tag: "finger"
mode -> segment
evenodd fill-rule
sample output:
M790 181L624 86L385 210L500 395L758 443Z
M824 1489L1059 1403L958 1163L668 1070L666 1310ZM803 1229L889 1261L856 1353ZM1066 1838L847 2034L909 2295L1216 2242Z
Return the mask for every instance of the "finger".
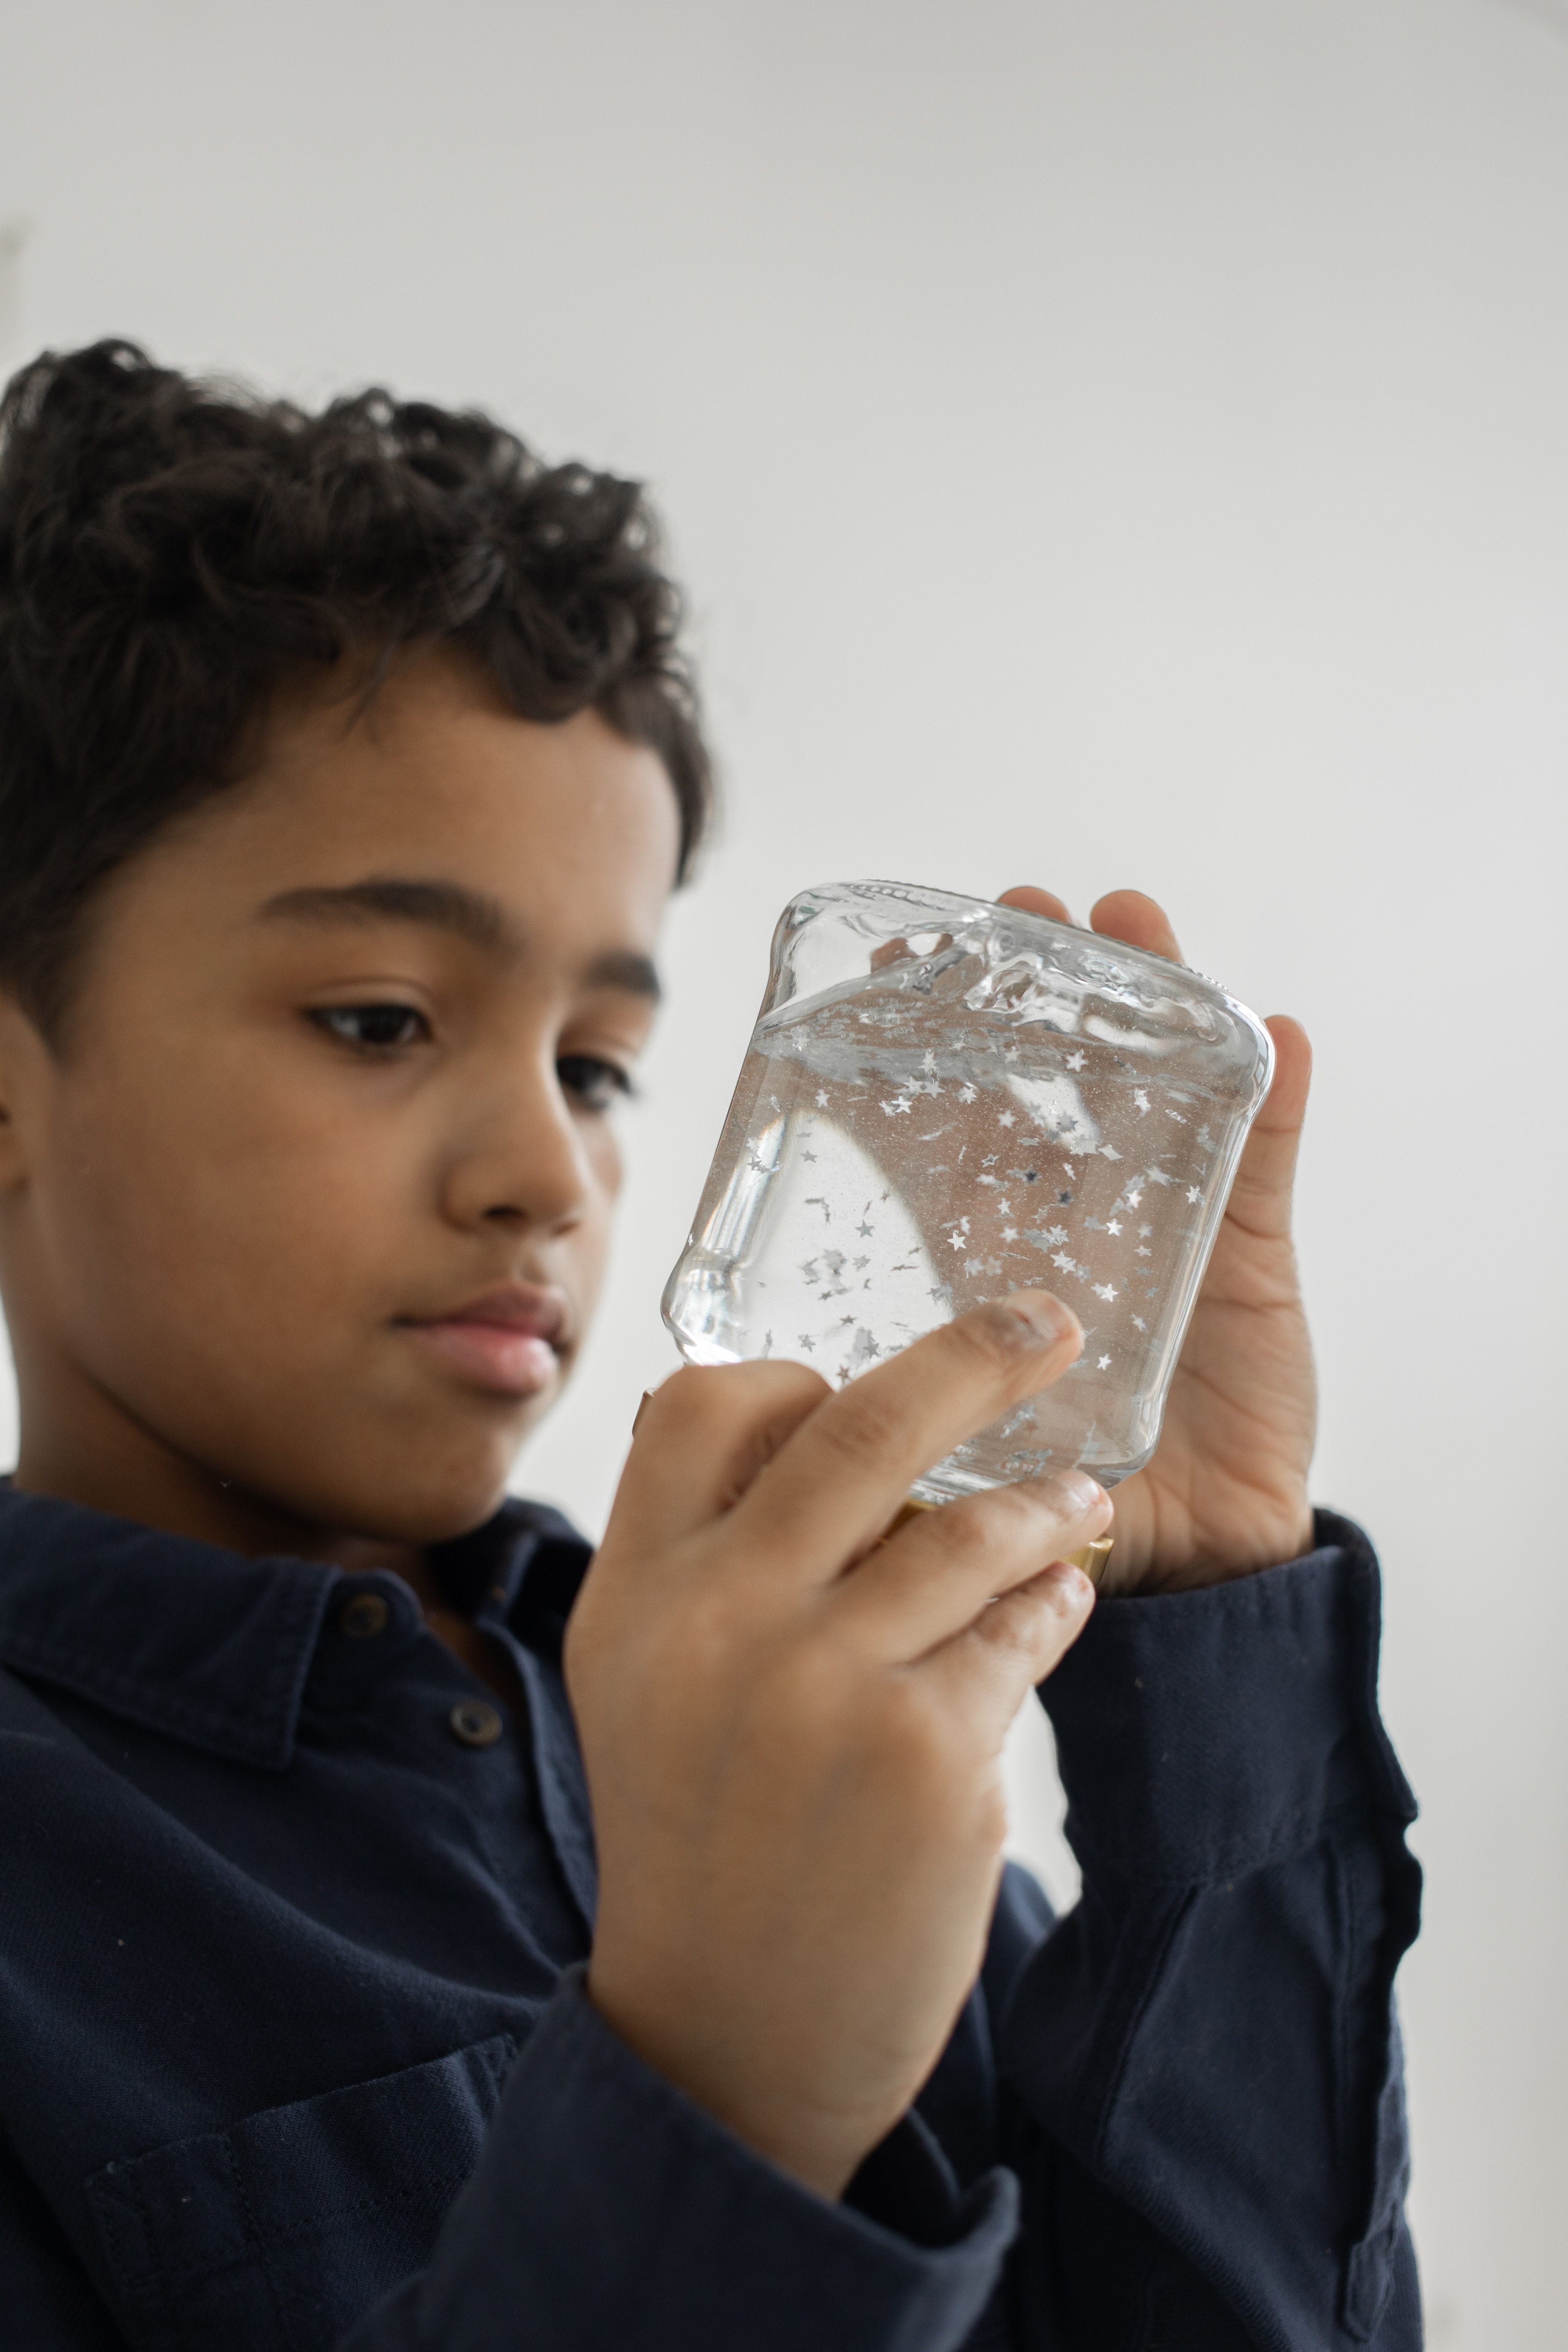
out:
M647 1538L675 1538L704 1526L731 1508L800 1424L832 1392L821 1376L801 1365L782 1361L681 1370L645 1400L637 1416L633 1442L618 1486L609 1526L632 1526Z
M834 1604L841 1639L864 1639L876 1655L888 1662L912 1661L963 1631L990 1601L1037 1577L1046 1567L1104 1533L1114 1515L1110 1498L1087 1472L1074 1471L1055 1476L1021 1481L921 1514L890 1540L874 1549L843 1578Z
M1090 910L1090 928L1099 934L1177 962L1184 961L1168 917L1155 900L1134 889L1120 889L1101 898Z
M1082 1329L1069 1307L1042 1290L1023 1290L978 1308L928 1334L816 1406L760 1473L735 1511L758 1547L758 1555L786 1561L809 1581L827 1581L879 1535L915 1478L999 1414L1050 1385L1082 1351Z
M997 1749L1029 1692L1052 1673L1086 1626L1095 1603L1095 1589L1080 1570L1066 1563L1055 1563L1037 1577L990 1604L963 1630L912 1668L952 1717L955 1727L978 1735Z
M1291 1017L1275 1015L1266 1023L1275 1045L1276 1066L1270 1089L1245 1144L1226 1208L1226 1217L1250 1231L1276 1239L1289 1234L1293 1181L1311 1075L1311 1047L1303 1027Z
M1028 886L1016 886L1001 894L995 903L1042 916L1058 922L1072 925L1073 919L1064 902L1053 893Z

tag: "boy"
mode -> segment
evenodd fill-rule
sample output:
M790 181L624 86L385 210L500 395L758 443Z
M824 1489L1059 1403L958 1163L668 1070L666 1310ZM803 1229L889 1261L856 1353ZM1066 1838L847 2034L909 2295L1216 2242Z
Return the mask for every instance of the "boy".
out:
M1358 1530L1308 1507L1313 1390L1287 1225L1306 1041L1279 1022L1279 1077L1250 1143L1154 1465L1118 1492L1113 1576L1101 1604L1062 1557L1110 1524L1109 1498L1079 1475L965 1499L879 1540L912 1475L1074 1360L1079 1326L1044 1292L969 1314L837 1394L790 1364L678 1374L647 1404L597 1557L552 1512L502 1499L510 1460L570 1371L595 1297L618 1169L610 1114L652 1018L658 915L701 834L708 774L666 583L636 488L575 467L546 472L490 423L367 395L313 418L197 386L107 344L26 369L8 394L0 489L0 1276L22 1397L19 1466L1 1498L0 2306L15 2352L118 2347L920 2352L1416 2344L1392 1975L1415 1926L1408 1796L1375 1717L1376 1567ZM996 1756L1015 1709L1048 1675L1085 1896L1061 1926L1002 1849ZM1161 911L1127 892L1094 910L1099 929L1174 956Z

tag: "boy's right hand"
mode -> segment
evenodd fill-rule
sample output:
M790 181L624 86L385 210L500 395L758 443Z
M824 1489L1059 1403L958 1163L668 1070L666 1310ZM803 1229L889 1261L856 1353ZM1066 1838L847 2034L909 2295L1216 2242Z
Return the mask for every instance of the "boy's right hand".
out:
M1029 1689L1054 1667L1088 1620L1093 1588L1059 1557L1104 1531L1110 1499L1082 1472L1001 1487L921 1515L878 1546L913 1479L968 1436L1060 1375L1079 1353L1082 1334L1072 1312L1043 1292L1023 1292L956 1319L837 1393L803 1366L766 1363L678 1372L645 1406L606 1534L569 1623L565 1664L594 1805L601 1891L588 1986L593 2002L627 2044L752 2147L830 2199L906 2110L942 2050L983 1958L1006 1827L998 1762L1008 1726Z

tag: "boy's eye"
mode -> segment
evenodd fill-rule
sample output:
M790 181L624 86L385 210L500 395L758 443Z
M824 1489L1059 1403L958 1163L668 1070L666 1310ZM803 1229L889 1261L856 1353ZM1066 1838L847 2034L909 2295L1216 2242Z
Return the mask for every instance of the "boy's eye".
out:
M559 1057L555 1066L562 1088L586 1108L596 1113L608 1110L616 1097L626 1096L633 1092L630 1076L622 1066L596 1055L569 1055Z
M428 1030L423 1014L408 1005L394 1003L315 1008L309 1016L320 1028L346 1044L373 1051L392 1049L414 1044Z

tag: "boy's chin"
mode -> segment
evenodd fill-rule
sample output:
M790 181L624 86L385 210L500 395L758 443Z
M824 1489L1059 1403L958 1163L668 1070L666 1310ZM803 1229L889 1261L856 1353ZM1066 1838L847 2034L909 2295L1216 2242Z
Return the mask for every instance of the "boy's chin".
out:
M493 1517L508 1496L505 1480L455 1496L389 1496L379 1510L367 1507L344 1524L346 1531L363 1536L368 1540L430 1548L467 1537Z
M427 1547L455 1540L469 1534L494 1516L505 1500L516 1452L464 1471L452 1470L442 1475L407 1466L380 1481L374 1488L358 1485L342 1496L345 1508L341 1526L375 1539Z
M327 1462L279 1464L280 1475L258 1479L254 1494L289 1518L329 1538L346 1536L393 1544L427 1547L456 1540L486 1523L503 1504L523 1433L491 1432L489 1443L447 1448L342 1444Z

